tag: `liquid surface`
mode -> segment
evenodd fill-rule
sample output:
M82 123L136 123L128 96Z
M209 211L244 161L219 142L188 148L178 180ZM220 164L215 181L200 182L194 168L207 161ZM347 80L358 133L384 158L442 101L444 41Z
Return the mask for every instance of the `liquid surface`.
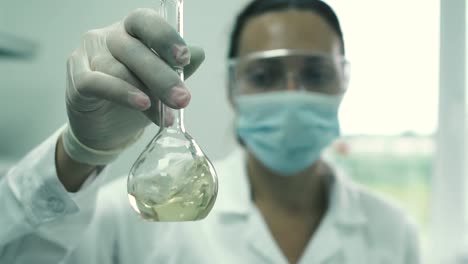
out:
M190 156L190 158L180 159L176 163L171 162L171 166L163 172L157 170L154 174L148 173L141 177L136 177L129 181L128 191L128 195L130 203L133 208L143 219L151 221L188 221L197 220L205 218L213 206L217 193L217 182L213 180L214 175L214 171L206 159L202 157L194 157Z

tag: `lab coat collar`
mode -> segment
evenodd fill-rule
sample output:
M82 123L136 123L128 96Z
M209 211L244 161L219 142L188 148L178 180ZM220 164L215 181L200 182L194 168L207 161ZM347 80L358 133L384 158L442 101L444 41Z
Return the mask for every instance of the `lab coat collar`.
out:
M329 208L317 231L311 239L299 263L305 263L311 260L315 263L320 263L331 260L337 263L345 263L341 260L346 259L348 263L364 263L362 257L365 253L363 232L359 232L367 220L360 204L359 190L342 172L332 166L335 171L331 187ZM260 213L254 206L250 198L250 185L248 181L246 169L246 153L239 147L223 161L214 166L218 169L220 189L217 205L217 211L223 216L230 216L224 219L232 220L234 215L246 221L261 221L261 217L250 217ZM258 230L267 226L257 223L250 223L247 232L249 245L266 260L272 261L281 259L283 263L287 263L285 257L281 255L268 230Z
M241 147L237 147L230 155L214 166L218 168L219 182L219 197L216 205L217 211L223 214L234 214L247 216L251 211L252 204L251 199L250 185L248 181L246 166L246 156L245 152ZM335 223L341 226L356 226L366 224L367 220L359 201L359 187L353 183L348 178L342 171L336 168L336 166L331 165L335 172L331 187L329 208L327 212Z

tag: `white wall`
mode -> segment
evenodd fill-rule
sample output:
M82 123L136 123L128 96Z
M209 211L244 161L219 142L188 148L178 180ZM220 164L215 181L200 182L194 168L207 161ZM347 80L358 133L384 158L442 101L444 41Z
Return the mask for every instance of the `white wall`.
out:
M466 116L466 0L454 0L450 1L441 1L440 74L439 107L439 126L437 136L437 153L434 168L432 205L433 251L434 263L462 263L456 262L461 252L466 251L463 241L466 235L466 219L465 205L466 191L465 187L466 181L466 172L465 168L466 156L465 144L467 135L465 130Z
M94 1L89 0L73 1L43 0L36 1L15 0L0 2L0 32L14 33L35 40L40 45L38 55L34 61L19 61L0 59L0 159L17 159L49 135L66 120L64 100L65 64L68 55L78 45L81 34L90 29L106 26L122 18L130 11L138 7L157 7L159 0L149 1L108 0ZM247 0L227 1L206 0L202 1L187 0L185 4L186 37L187 42L205 47L207 59L197 74L187 81L193 94L192 101L186 112L186 126L191 135L196 139L208 155L214 159L221 157L229 150L230 126L232 115L226 100L224 80L224 62L231 25L238 10ZM126 173L136 157L146 143L156 131L154 127L140 143L124 154L114 169L118 172Z

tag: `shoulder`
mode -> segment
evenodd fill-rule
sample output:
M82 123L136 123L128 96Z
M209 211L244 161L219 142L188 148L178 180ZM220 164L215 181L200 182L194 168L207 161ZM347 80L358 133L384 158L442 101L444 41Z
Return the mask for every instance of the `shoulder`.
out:
M406 213L402 208L396 201L391 198L372 190L367 187L354 183L352 187L358 195L361 206L361 208L365 214L368 219L373 221L377 221L383 224L390 223L402 225L410 224L410 219Z
M375 241L386 241L390 243L407 242L412 240L417 241L417 229L414 220L398 205L396 201L372 190L364 186L355 183L347 179L344 180L345 189L353 195L356 200L357 207L366 220L366 230L368 231L369 239ZM386 239L382 239L384 236Z
M419 258L420 247L417 229L414 222L400 206L389 198L375 192L363 186L357 184L353 182L343 174L338 173L335 178L334 191L332 196L335 213L340 223L356 226L372 252L377 255L382 254L390 258L402 259L402 263L420 263ZM394 263L401 263L397 261Z
M404 263L420 263L420 242L418 229L414 219L409 216L396 202L389 198L368 189L364 187L358 186L359 193L362 209L368 220L366 228L370 244L377 248L382 248L393 249L392 252L400 256Z

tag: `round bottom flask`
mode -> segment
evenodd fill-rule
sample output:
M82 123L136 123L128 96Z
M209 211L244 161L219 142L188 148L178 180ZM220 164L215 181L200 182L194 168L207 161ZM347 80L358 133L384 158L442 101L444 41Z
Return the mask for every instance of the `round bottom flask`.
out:
M144 219L152 221L190 221L202 219L210 212L216 198L218 186L215 170L210 162L196 143L188 134L173 128L162 128L146 148L132 167L128 180L128 192L130 203L136 212Z
M190 221L204 219L212 208L217 196L218 184L216 173L211 163L192 137L185 131L183 120L183 110L176 110L165 107L160 102L160 120L166 120L165 115L173 117L169 125L162 122L158 133L141 154L133 166L128 176L127 189L130 203L134 210L144 219L151 221ZM168 22L176 27L180 35L183 36L183 0L161 0L161 14ZM175 69L183 81L184 79L183 69Z

